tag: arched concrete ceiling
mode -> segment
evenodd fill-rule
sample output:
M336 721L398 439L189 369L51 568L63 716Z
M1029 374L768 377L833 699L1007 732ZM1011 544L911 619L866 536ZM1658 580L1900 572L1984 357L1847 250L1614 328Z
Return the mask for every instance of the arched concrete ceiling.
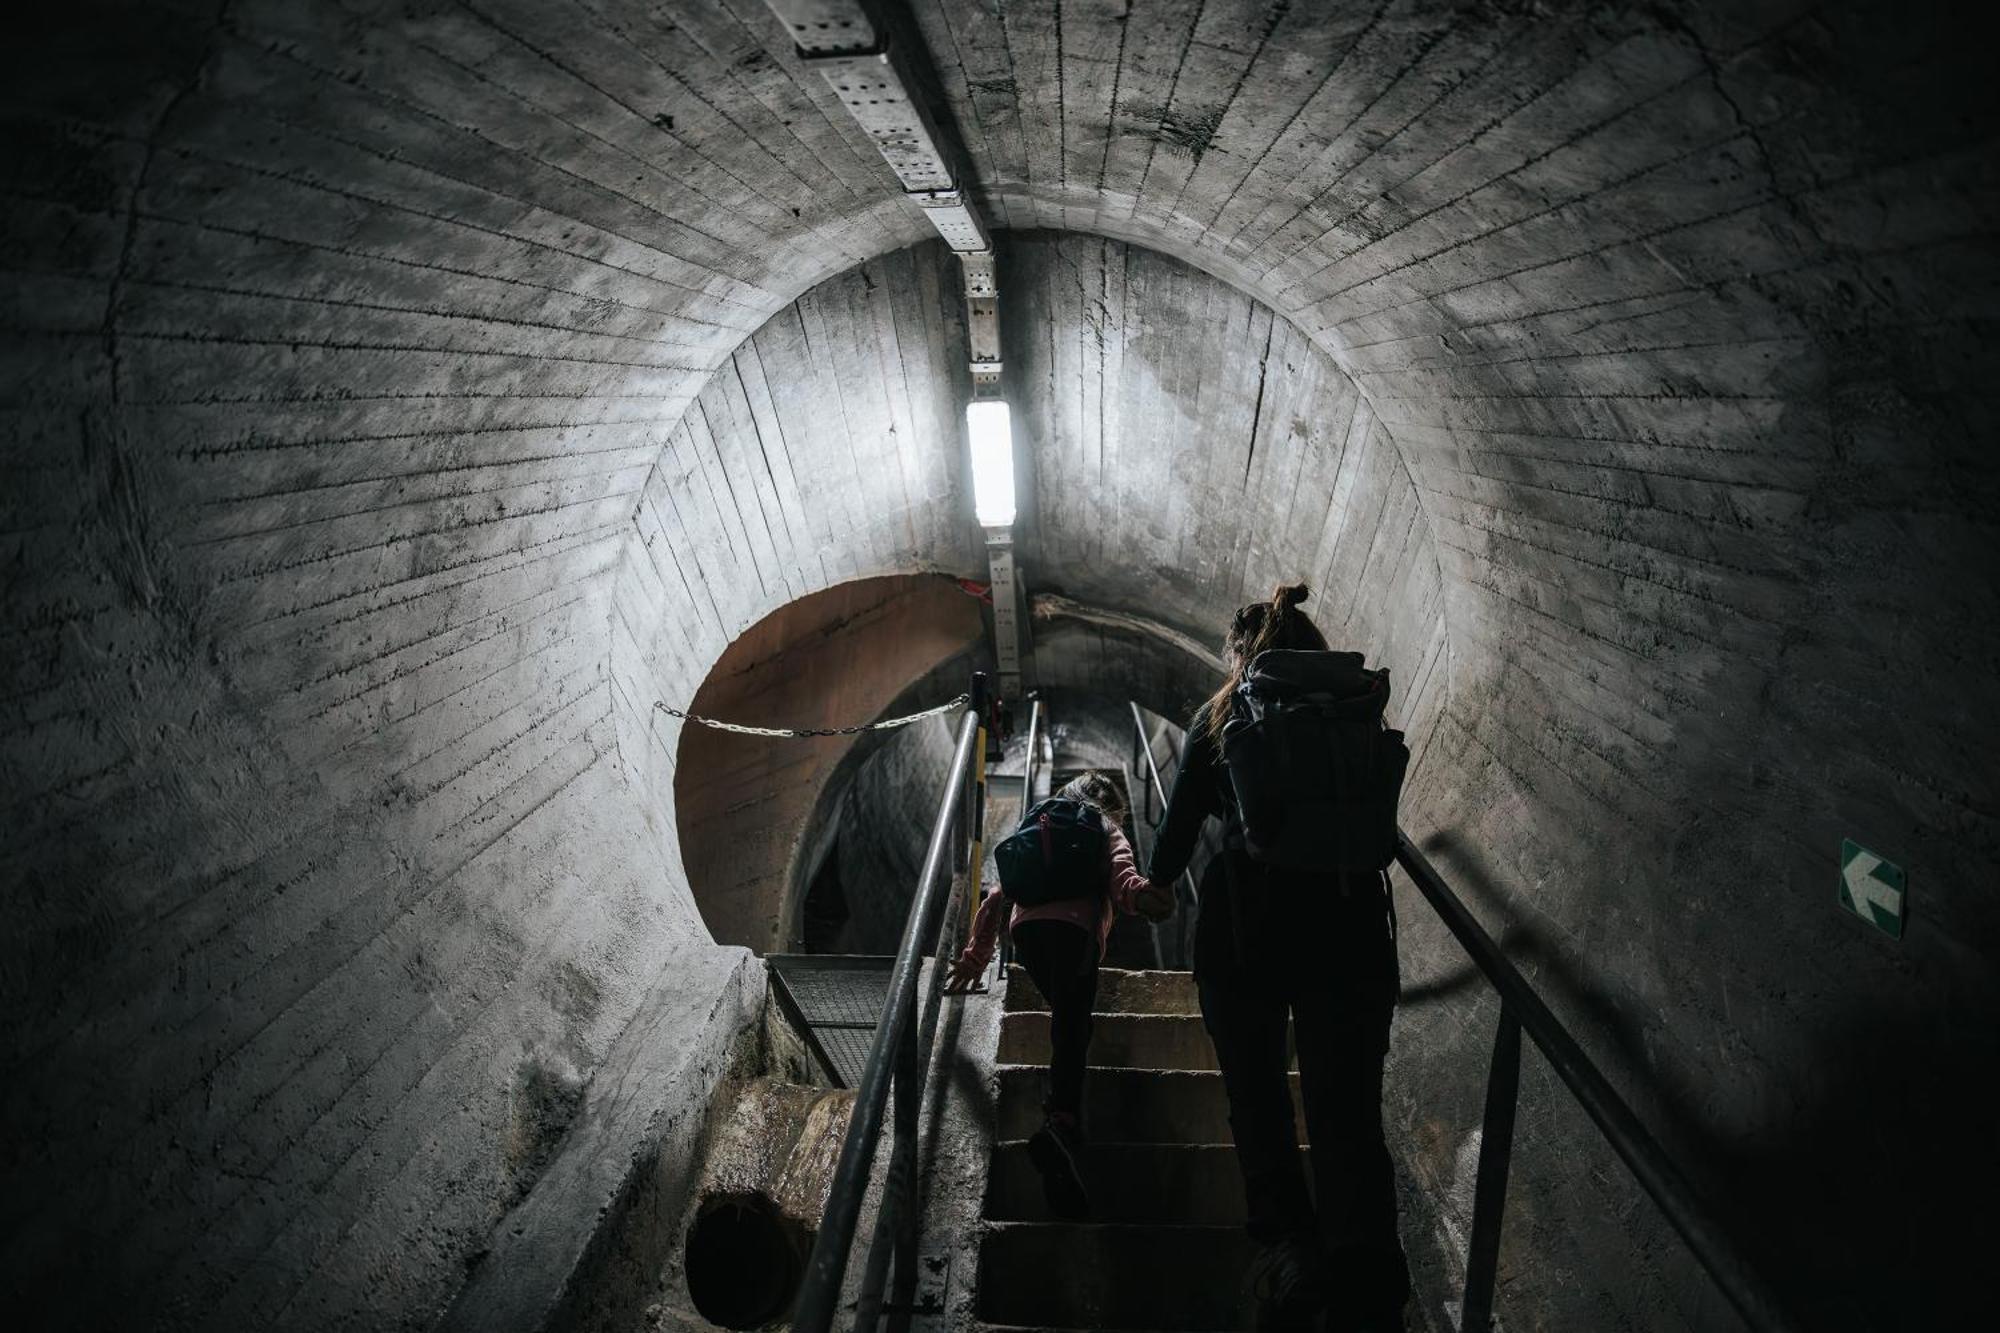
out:
M1067 590L1092 604L1130 607L1210 644L1238 602L1296 576L1322 582L1322 621L1397 673L1399 717L1426 720L1442 701L1444 640L1437 563L1414 489L1389 439L1329 357L1242 293L1177 261L1108 241L1030 234L1007 243L1023 346L1014 352L1024 506L1018 554L1031 587ZM980 575L984 565L959 443L965 384L952 256L936 242L873 260L814 288L748 338L702 389L642 491L633 541L613 585L612 689L626 762L657 823L671 826L678 724L651 711L652 699L691 697L733 636L797 598L851 579L911 568ZM1109 299L1086 313L1075 309L1078 273ZM1043 675L1055 682L1080 669L1052 653ZM1107 669L1115 656L1098 649L1084 659Z
M237 1328L304 1311L324 1322L441 1305L496 1218L534 1184L514 1080L591 1078L649 995L718 988L659 813L667 765L639 717L652 695L695 683L732 634L814 581L977 557L949 510L963 499L955 448L907 452L902 505L863 528L757 535L782 497L711 491L719 526L674 510L715 428L688 409L784 326L766 322L831 276L850 307L925 232L887 171L755 0L665 8L619 0L308 4L246 0L219 6L76 4L25 19L6 62L5 584L8 883L9 1175L36 1211L5 1263L63 1280L82 1319L142 1293ZM1937 10L1874 2L1632 6L924 3L914 6L984 201L1001 227L1099 232L1176 256L1261 298L1344 369L1405 471L1434 553L1450 673L1414 808L1440 812L1507 903L1567 958L1587 957L1643 1073L1754 1147L1787 1119L1844 1124L1826 1051L1896 1070L1990 1014L1996 807L1985 733L1996 710L1992 521L1993 122L1982 53ZM819 356L913 366L904 419L954 438L957 314L945 283ZM1909 861L1926 897L1898 954L1833 913L1830 859L1845 834ZM648 581L670 591L666 535L705 551L724 590L671 602L687 615L624 620ZM1217 605L1281 563L1248 523ZM1097 264L1098 290L1037 296L1058 322L1104 318L1112 269ZM1189 448L1175 485L1219 486L1230 458ZM1087 357L1052 347L1049 370L1088 378ZM1083 448L1089 430L1049 420L1048 440ZM858 434L811 420L828 450Z

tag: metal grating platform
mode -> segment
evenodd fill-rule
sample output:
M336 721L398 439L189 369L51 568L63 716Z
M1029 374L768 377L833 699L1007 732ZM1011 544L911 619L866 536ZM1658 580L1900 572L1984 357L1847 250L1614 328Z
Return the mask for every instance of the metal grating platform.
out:
M791 1019L821 1057L838 1086L853 1088L861 1075L881 1012L895 958L889 956L784 954L767 956L776 994Z

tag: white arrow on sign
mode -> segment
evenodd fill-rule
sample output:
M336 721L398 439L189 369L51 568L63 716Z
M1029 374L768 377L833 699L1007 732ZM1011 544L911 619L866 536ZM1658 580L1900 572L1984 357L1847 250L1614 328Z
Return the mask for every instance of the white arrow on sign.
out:
M1851 899L1858 912L1865 908L1878 908L1892 918L1900 918L1903 893L1875 878L1872 872L1882 864L1882 859L1866 851L1857 851L1856 857L1843 868L1843 877Z

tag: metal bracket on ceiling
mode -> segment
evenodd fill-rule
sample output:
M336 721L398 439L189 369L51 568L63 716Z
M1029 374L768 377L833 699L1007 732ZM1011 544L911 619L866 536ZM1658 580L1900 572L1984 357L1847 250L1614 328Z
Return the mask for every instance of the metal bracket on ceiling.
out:
M998 315L997 271L994 257L990 251L960 255L964 274L970 365L975 397L997 397L1003 366Z
M858 0L764 0L790 33L800 64L817 71L896 174L906 194L961 260L964 276L971 393L975 400L1003 399L997 272L988 232L955 177L935 122L911 91L917 85L905 60L923 55L896 51ZM990 575L994 592L995 646L1003 691L1019 692L1025 625L1021 624L1010 528L987 529Z
M989 248L985 229L967 204L943 151L941 136L922 103L911 95L912 83L895 52L857 0L765 0L792 36L798 61L818 71L897 176L904 189L954 252L980 252Z
M980 219L966 202L961 190L951 189L916 194L912 196L926 212L926 216L951 248L963 255L990 255L990 243Z

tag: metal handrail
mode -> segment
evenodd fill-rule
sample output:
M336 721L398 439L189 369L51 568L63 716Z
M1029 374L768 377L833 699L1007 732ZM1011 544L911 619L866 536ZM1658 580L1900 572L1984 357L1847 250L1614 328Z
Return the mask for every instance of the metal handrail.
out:
M1467 1332L1489 1328L1518 1084L1520 1037L1523 1029L1727 1298L1753 1329L1787 1332L1798 1328L1762 1277L1754 1271L1662 1147L1422 853L1399 830L1395 859L1501 997L1501 1006L1488 1081L1461 1326Z
M1145 758L1150 784L1164 817L1168 802L1153 749L1152 740L1136 701L1128 701L1140 748ZM1190 869L1183 871L1176 883L1176 894L1179 907L1184 909L1196 903L1198 897ZM1178 961L1185 966L1189 959L1187 911L1176 911Z
M1034 780L1036 772L1043 708L1039 698L1033 698L1031 702L1027 740L1026 756L1023 767L1022 786L1022 808L1023 815L1034 802Z
M927 943L936 935L947 902L952 835L966 808L965 792L982 734L979 692L961 723L950 774L941 795L916 891L890 977L887 996L856 1091L855 1101L790 1325L796 1333L826 1333L832 1326L893 1083L897 1098L895 1134L897 1158L913 1162L923 1063L918 1057L917 986ZM892 1189L884 1192L882 1208L903 1207ZM899 1258L914 1251L898 1244ZM903 1230L915 1222L913 1208Z

